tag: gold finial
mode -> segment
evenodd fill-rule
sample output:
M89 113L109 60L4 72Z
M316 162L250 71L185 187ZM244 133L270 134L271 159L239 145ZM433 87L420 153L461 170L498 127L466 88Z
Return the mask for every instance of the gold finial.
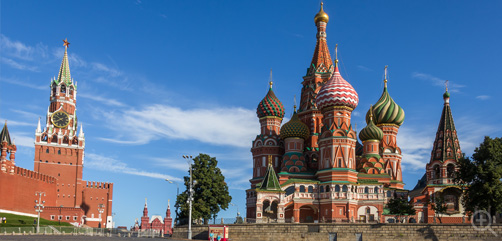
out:
M369 115L370 118L371 123L373 120L373 107L374 106L370 105L370 117Z
M67 38L64 39L66 40L63 40L65 48L68 48L69 44L70 44L67 40Z
M269 155L268 162L269 165L272 166L272 155Z
M385 89L387 86L387 71L388 65L386 65L384 69L384 79Z
M296 95L294 95L294 109L296 113L296 108L297 104L296 99Z
M321 5L320 10L315 16L314 20L316 24L321 21L326 22L324 23L328 23L329 19L329 17L323 10L323 2L321 2Z
M446 80L445 83L445 89L447 93L448 91L448 82L450 81Z
M272 79L272 67L270 70L270 79L269 86L270 84L270 89L272 89L273 82Z
M336 44L335 47L335 66L337 66L338 62L338 56L337 58L338 55L337 54L338 50L337 52L338 46L338 44Z

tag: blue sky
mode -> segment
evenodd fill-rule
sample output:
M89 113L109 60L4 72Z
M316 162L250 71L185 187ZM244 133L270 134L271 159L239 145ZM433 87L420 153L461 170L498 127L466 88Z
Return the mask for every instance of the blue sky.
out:
M229 185L233 201L244 216L245 192L252 174L251 142L260 131L255 109L268 90L269 70L273 68L274 91L287 109L286 118L291 116L294 96L300 97L301 82L314 52L316 28L312 19L319 9L319 1L142 1L5 1L1 1L0 58L0 121L7 119L10 131L18 146L16 162L21 167L33 169L34 135L38 117L44 117L49 103L49 80L58 73L64 50L62 39L68 38L71 75L78 84L77 114L86 134L85 180L114 182L114 210L117 225L131 226L141 215L145 196L148 200L150 214L164 214L169 198L174 205L176 186L163 181L166 177L180 182L189 167L181 155L207 153L216 157ZM332 53L338 42L341 75L358 91L360 102L353 115L353 121L361 130L365 125L363 114L381 96L384 65L389 65L389 93L405 111L406 117L398 135L398 145L403 149L403 179L411 190L423 173L428 160L443 105L444 80L450 80L451 106L463 153L470 155L485 135L502 137L500 67L502 63L500 1L369 1L326 1L324 7L330 18L327 28L328 45ZM221 217L235 217L236 207L230 207Z

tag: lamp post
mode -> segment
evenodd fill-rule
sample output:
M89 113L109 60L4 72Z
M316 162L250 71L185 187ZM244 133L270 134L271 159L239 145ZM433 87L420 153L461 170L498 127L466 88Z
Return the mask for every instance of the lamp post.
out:
M38 196L38 200L35 200L36 205L35 206L36 212L38 213L37 226L37 233L39 233L39 229L40 225L39 226L40 220L40 216L43 211L45 201L42 201L42 193L44 197L45 196L45 192L36 192L36 194L34 195Z
M166 178L165 181L169 182L170 184L174 184L172 183L176 184L177 190L177 195L176 197L180 196L179 195L179 186L178 182L175 182L170 180ZM177 221L179 217L178 216L178 205L176 205L176 219Z
M192 239L191 220L192 211L193 193L192 171L192 158L194 158L190 155L183 155L182 157L186 160L189 165L190 180L189 185L189 191L188 189L189 195L188 199L189 207L189 224L188 235L188 239Z
M99 225L101 229L101 233L103 236L103 229L102 218L102 214L104 211L104 206L103 204L99 204L98 206L99 218Z
M238 205L233 203L229 203L231 204L229 205L236 206L237 210L237 217L241 216L240 215L238 207Z

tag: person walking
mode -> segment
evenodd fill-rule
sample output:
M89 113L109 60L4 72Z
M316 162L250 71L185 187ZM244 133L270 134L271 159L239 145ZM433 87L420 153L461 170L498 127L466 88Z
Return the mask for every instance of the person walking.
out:
M214 233L211 231L209 235L210 241L214 241Z

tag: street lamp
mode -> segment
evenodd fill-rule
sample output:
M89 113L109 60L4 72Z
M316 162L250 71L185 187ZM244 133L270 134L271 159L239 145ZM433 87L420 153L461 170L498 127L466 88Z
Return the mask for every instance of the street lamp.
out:
M233 203L229 203L231 204L229 205L236 206L237 210L237 217L241 216L240 215L238 207L238 205Z
M172 183L176 184L177 188L177 198L179 195L179 187L178 182L175 182L170 180L166 178L165 181L169 182L170 184L174 184ZM178 216L178 205L174 205L176 206L176 219L177 221L179 217Z
M36 205L35 206L35 210L38 214L37 225L37 233L39 233L39 229L40 225L39 226L40 220L40 213L43 212L44 205L45 201L42 201L42 193L44 197L45 195L46 197L45 192L36 192L35 196L39 196L39 200L35 200Z
M188 235L188 239L192 239L191 220L192 211L193 193L192 171L192 158L194 158L190 155L183 155L182 157L186 160L189 165L190 180L189 185L189 191L188 189L189 195L188 199L189 207L189 224Z
M99 204L98 206L99 218L99 227L101 228L102 236L103 234L103 229L102 218L102 214L104 211L104 206L103 204Z

